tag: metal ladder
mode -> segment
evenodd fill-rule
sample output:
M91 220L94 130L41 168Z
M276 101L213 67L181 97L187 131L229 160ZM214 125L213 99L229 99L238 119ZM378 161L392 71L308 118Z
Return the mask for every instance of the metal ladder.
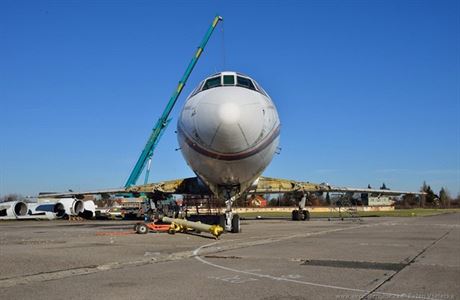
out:
M344 194L340 199L336 201L335 205L330 204L330 211L331 215L328 220L332 219L332 213L337 212L338 212L340 220L344 220L345 218L350 219L355 222L363 222L362 218L360 216L357 211L357 206L352 204L350 195ZM337 205L337 202L339 202L339 205Z

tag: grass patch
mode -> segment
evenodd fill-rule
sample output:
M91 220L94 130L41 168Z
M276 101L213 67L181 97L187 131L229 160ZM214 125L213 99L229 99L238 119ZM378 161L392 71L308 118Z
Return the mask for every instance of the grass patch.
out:
M415 217L436 215L440 214L456 212L460 212L460 209L427 209L417 208L415 209L397 209L393 211L379 211L357 212L360 217ZM240 217L254 218L259 216L269 218L291 218L291 212L278 212L270 211L264 212L247 212L239 213ZM311 212L311 218L324 218L331 217L335 218L341 215L337 212ZM349 216L346 212L341 214L345 217Z

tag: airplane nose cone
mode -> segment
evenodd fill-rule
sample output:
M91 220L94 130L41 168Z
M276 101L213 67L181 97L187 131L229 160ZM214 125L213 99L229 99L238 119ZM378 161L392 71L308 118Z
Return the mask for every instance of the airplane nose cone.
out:
M224 87L222 88L216 88L201 92L187 102L181 115L181 124L182 128L193 141L212 152L226 154L232 154L245 151L253 147L264 138L264 134L267 134L269 130L269 114L266 108L266 101L261 94L247 89L231 87Z
M208 116L196 121L196 132L203 145L213 151L221 153L235 153L244 151L252 146L262 131L263 125L263 119L262 110L256 102L251 105L244 106L237 100L233 100L227 99L218 104L202 103L197 107L197 114Z
M240 118L240 110L239 106L235 103L231 102L227 102L220 105L218 111L218 115L222 123L227 124L233 124L238 123L238 122Z

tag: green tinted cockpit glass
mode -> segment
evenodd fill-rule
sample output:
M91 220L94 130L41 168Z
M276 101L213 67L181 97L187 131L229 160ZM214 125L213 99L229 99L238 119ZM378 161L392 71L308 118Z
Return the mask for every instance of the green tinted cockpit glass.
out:
M216 77L208 79L203 86L202 90L205 90L216 87L221 85L221 80L220 76L218 77Z
M234 85L235 81L234 76L232 75L224 75L223 78L223 84L226 85Z

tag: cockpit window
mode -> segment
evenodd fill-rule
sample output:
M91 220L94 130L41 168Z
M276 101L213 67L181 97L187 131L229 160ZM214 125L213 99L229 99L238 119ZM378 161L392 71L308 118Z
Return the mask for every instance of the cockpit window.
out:
M251 89L252 90L256 90L256 89L253 83L250 79L238 76L237 77L237 85L240 86Z
M257 85L259 84L255 81L253 81L254 85L255 85L257 90L261 93L267 97L268 97L268 96L263 88L262 89L260 85Z
M211 78L207 80L203 86L202 90L205 90L216 87L221 85L221 80L220 76L212 78Z
M221 86L237 86L249 89L258 92L267 97L269 97L264 90L260 87L256 81L250 78L243 74L237 73L226 72L222 73L215 74L201 82L197 88L190 94L189 99L202 91Z
M193 97L195 95L201 90L201 85L202 87L203 83L202 81L192 92L189 97Z
M223 78L223 84L226 85L233 85L235 84L235 80L233 75L224 75Z

